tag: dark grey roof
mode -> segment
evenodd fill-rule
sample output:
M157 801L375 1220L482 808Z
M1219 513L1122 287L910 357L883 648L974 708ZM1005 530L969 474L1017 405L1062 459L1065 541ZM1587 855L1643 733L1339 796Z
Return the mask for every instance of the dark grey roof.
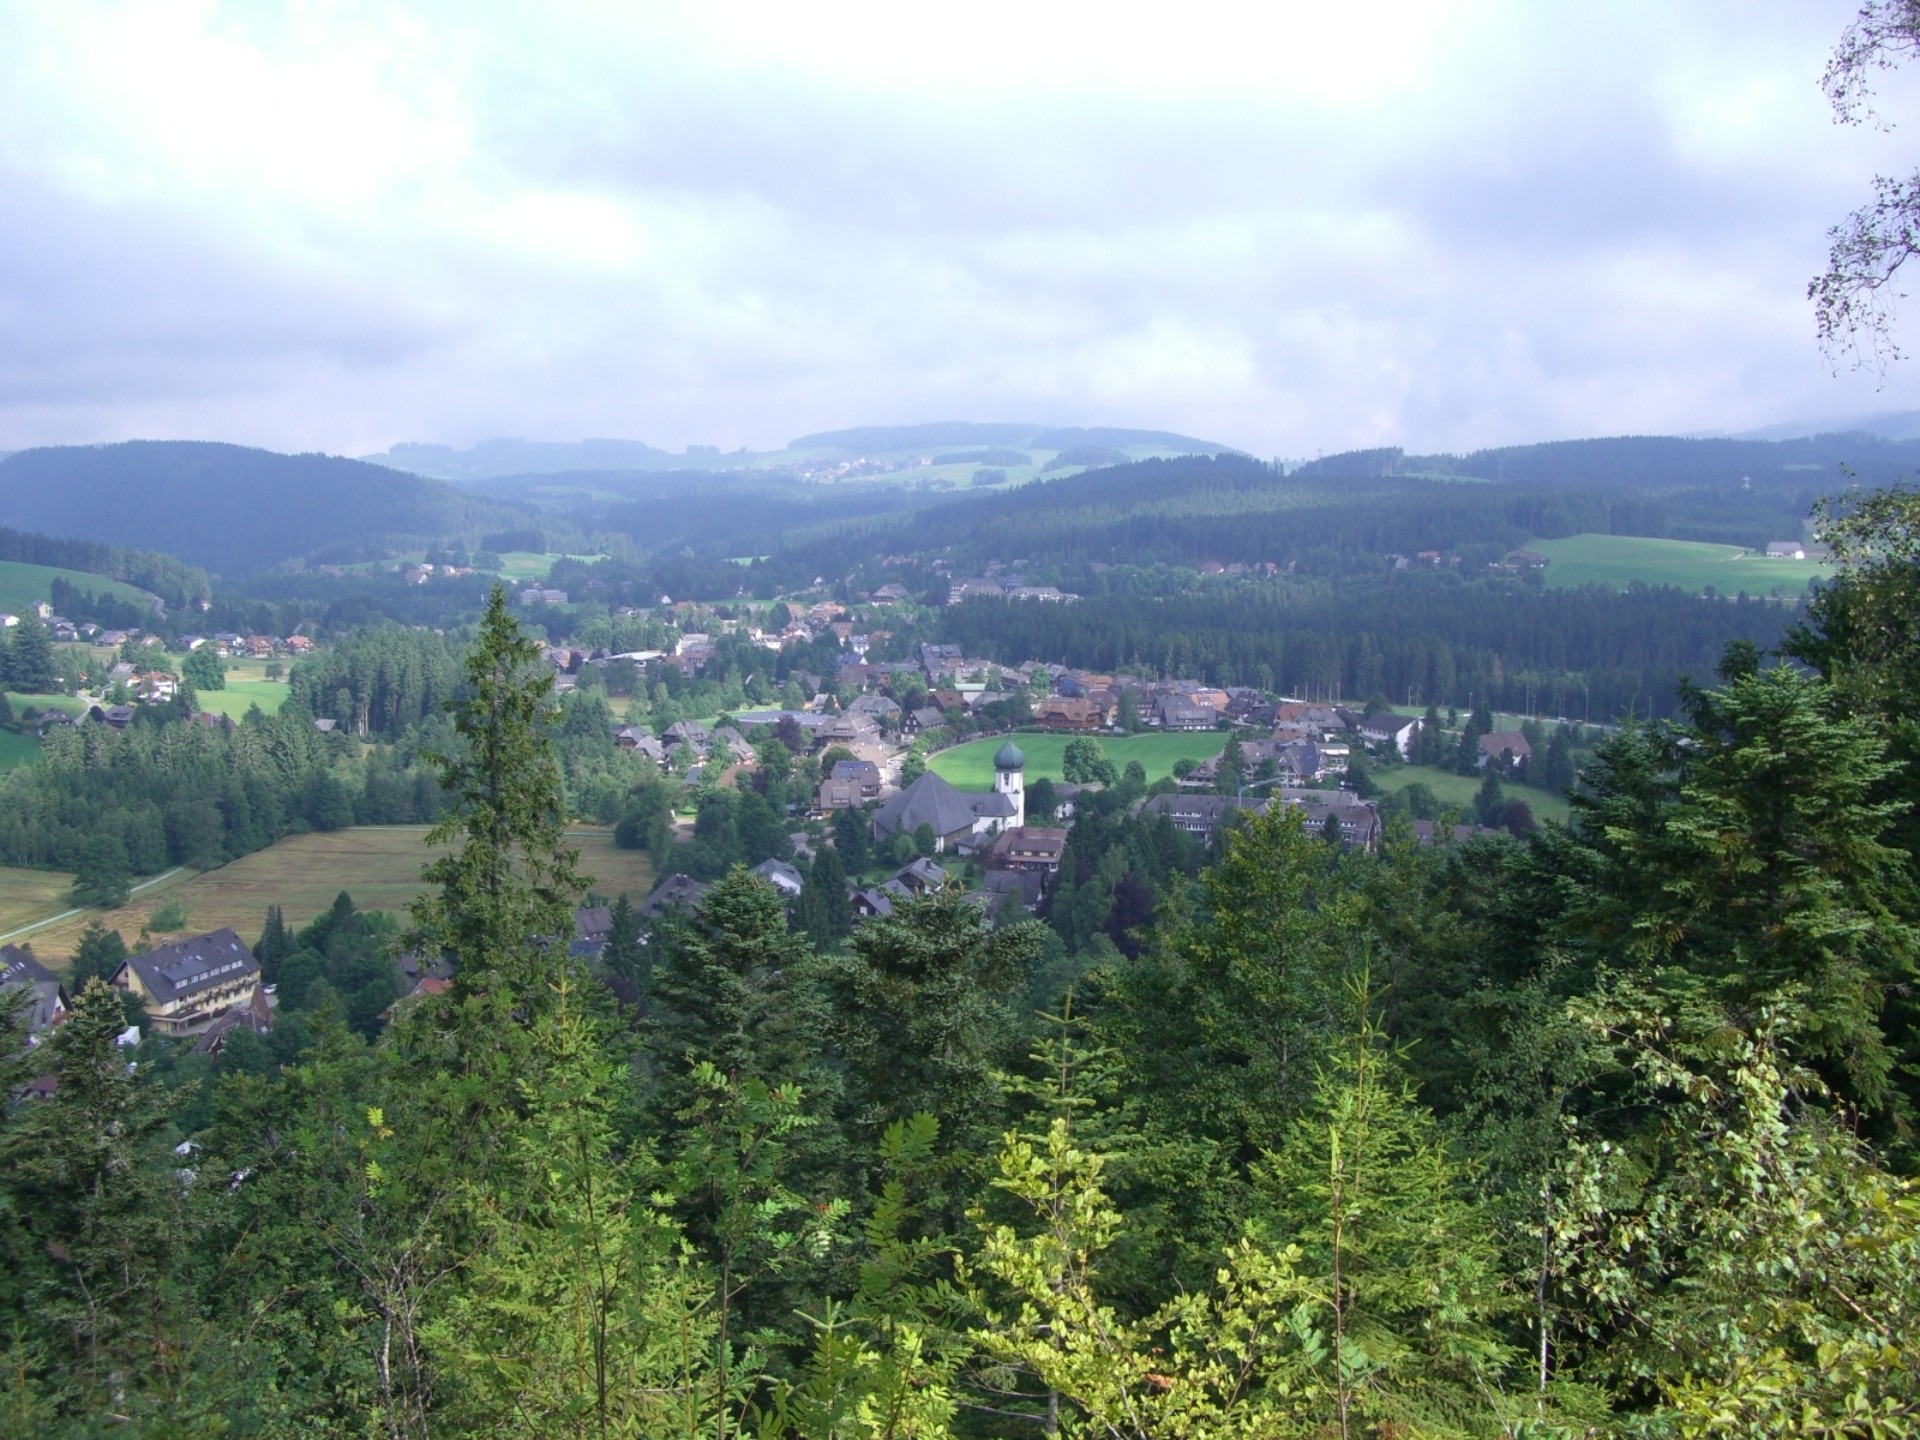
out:
M751 872L779 889L797 894L804 888L804 878L795 866L777 859L769 859L753 867Z
M966 796L971 810L977 818L992 819L1006 819L1014 817L1018 813L1012 800L1004 793L997 790L993 792Z
M663 880L640 907L640 915L650 919L657 918L676 905L693 905L712 888L709 884L677 872Z
M260 966L250 950L231 928L224 928L154 948L124 962L140 979L143 986L157 1002L166 1003L248 974L257 978Z
M938 837L972 828L977 813L969 798L932 771L928 771L880 806L873 822L881 834L911 833L923 823L929 825ZM983 800L986 796L970 797Z
M51 1026L63 1008L62 988L58 979L26 951L12 946L0 946L0 993L18 989L27 992L25 1015L28 1034L38 1034Z
M612 927L611 907L604 906L584 907L576 910L574 920L577 939L585 940L606 936Z
M994 757L995 770L1008 771L1018 771L1024 768L1024 754L1010 738L999 748Z

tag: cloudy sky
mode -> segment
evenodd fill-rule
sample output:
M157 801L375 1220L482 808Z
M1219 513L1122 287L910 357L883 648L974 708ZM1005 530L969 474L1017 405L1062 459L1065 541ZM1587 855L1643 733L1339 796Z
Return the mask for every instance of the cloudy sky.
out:
M729 4L85 3L0 8L0 448L147 437L222 438L281 449L365 453L402 440L617 437L772 449L805 430L935 418L1169 427L1277 456L1392 442L1426 450L1589 434L1737 429L1790 419L1920 407L1920 363L1836 376L1817 350L1804 286L1825 259L1825 230L1864 197L1875 170L1906 174L1920 158L1920 73L1889 76L1880 93L1892 131L1834 126L1816 81L1852 0L1306 4Z

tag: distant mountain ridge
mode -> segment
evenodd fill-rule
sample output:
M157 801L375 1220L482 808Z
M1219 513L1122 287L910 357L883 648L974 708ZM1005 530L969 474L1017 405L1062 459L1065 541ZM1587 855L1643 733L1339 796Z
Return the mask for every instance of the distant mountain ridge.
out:
M526 511L461 493L446 483L340 457L312 454L292 456L216 442L134 441L102 446L54 447L22 451L0 462L0 524L98 543L163 551L195 566L230 576L264 571L291 559L356 560L443 541L477 544L482 532L525 526Z
M681 453L670 452L636 440L604 439L558 442L505 438L486 440L464 449L442 444L405 442L363 459L368 463L464 485L534 475L634 474L638 472L772 470L804 464L824 452L842 459L943 451L975 446L985 448L1015 446L1054 451L1135 446L1192 454L1242 453L1229 446L1169 431L1105 427L1057 427L1037 423L945 421L910 425L857 427L802 435L781 450L756 452L743 449L723 453L715 446L690 445Z

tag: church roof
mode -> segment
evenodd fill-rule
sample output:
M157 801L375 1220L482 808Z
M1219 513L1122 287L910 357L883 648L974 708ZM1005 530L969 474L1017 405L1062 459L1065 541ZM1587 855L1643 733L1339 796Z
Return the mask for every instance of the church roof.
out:
M948 782L933 772L928 770L908 786L882 804L874 816L875 827L880 834L912 833L923 823L929 825L938 837L971 829L977 812L970 800L977 797L964 796Z
M1024 769L1024 754L1009 738L999 749L995 755L994 764L997 770L1006 771Z

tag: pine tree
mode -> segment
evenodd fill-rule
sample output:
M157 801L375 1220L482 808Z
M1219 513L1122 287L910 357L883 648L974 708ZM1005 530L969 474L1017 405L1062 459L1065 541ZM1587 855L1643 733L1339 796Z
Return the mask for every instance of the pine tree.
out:
M290 948L290 942L283 920L281 908L277 905L269 905L263 930L256 944L254 953L261 967L263 982L272 983L277 981L279 964Z
M46 626L32 610L28 610L13 628L6 654L5 684L16 691L35 694L53 693L60 689L60 681L53 650L51 635Z
M421 876L433 888L413 904L414 943L455 958L457 993L466 999L485 994L495 1015L526 1014L543 1004L549 984L562 968L575 904L589 881L578 872L578 852L567 843L564 793L552 736L561 716L552 702L552 674L540 662L538 648L508 612L505 591L495 586L465 666L465 693L445 703L463 745L454 753L431 754L451 799L447 813L426 838L430 847L459 842L459 849L426 865Z

